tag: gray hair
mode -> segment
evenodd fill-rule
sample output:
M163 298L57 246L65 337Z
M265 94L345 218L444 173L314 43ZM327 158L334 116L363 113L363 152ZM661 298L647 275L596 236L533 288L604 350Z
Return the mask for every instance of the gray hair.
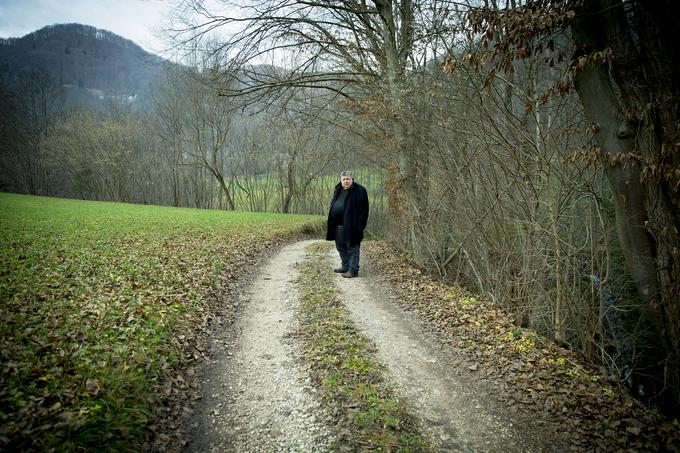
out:
M342 171L340 175L341 177L346 176L347 176L353 179L352 171Z

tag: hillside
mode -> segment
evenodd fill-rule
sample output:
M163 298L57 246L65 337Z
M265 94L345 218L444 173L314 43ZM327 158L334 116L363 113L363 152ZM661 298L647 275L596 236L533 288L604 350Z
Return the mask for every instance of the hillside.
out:
M77 24L60 24L48 26L20 38L0 39L0 77L15 83L32 70L46 71L57 84L65 87L70 97L88 97L100 100L111 97L118 97L130 101L147 97L151 82L163 63L163 59L147 52L133 42L111 32L90 26Z

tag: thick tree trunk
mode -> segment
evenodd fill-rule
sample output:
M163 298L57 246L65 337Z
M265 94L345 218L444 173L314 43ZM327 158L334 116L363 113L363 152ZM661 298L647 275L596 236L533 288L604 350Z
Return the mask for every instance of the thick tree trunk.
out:
M296 151L289 154L288 160L286 164L286 189L285 195L283 201L282 209L282 213L286 213L286 214L290 212L290 207L295 190L295 177L296 155ZM297 145L299 146L299 142Z
M651 2L633 2L626 6L619 0L591 0L585 2L572 24L574 39L582 55L591 55L595 52L610 52L611 57L591 59L589 64L577 64L574 82L588 117L595 125L595 137L603 152L601 156L615 199L618 232L630 271L652 317L664 355L659 379L663 380L663 393L669 410L680 408L680 218L678 214L680 206L680 131L676 128L680 120L677 107L680 97L678 78L678 53L674 42L678 19L677 7L671 0Z
M647 304L654 306L652 302L657 295L659 286L654 259L652 238L648 233L646 227L647 216L646 212L644 190L640 181L641 171L638 163L628 159L615 163L619 159L634 152L634 144L631 137L632 132L614 95L607 70L603 63L580 71L574 76L574 84L584 107L586 115L596 126L595 138L603 153L601 160L614 196L617 230L632 276L636 283L639 293ZM655 318L660 329L661 315L657 308Z
M375 3L383 24L382 34L385 60L384 65L386 93L388 104L388 115L392 120L392 127L396 157L394 161L398 164L397 174L393 176L393 188L391 204L395 209L394 214L409 212L409 207L402 204L417 203L418 186L416 148L413 138L413 116L409 114L405 76L405 56L411 53L408 30L412 28L411 17L402 17L399 24L401 28L397 31L398 23L395 14L395 4L391 1L376 1ZM410 6L410 1L403 1L401 7Z
M403 240L411 243L412 251L416 253L419 247L419 238L415 226L422 223L421 215L427 208L427 152L419 138L427 123L425 116L421 114L415 88L417 84L416 74L406 72L407 60L414 52L414 5L412 0L390 1L374 1L382 22L382 38L384 61L383 66L387 105L387 118L391 123L394 157L388 171L388 208L393 230Z

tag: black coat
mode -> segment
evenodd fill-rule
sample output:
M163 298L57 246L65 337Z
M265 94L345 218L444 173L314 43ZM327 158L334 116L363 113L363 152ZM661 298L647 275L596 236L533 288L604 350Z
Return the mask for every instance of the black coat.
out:
M345 207L343 221L343 230L344 242L353 245L361 243L367 223L369 211L369 205L367 192L365 188L354 181L353 185L349 188L349 192L345 201ZM341 183L338 183L335 188L328 215L326 240L335 240L336 226L331 217L331 211L334 203L343 189Z

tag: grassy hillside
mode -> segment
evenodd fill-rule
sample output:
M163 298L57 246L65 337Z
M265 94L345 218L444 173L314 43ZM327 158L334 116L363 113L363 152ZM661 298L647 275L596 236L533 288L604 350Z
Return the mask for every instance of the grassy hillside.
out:
M137 450L163 374L182 362L182 334L224 283L237 274L240 266L274 241L320 227L323 221L320 217L193 210L0 194L0 449L50 449L67 450L90 449Z

